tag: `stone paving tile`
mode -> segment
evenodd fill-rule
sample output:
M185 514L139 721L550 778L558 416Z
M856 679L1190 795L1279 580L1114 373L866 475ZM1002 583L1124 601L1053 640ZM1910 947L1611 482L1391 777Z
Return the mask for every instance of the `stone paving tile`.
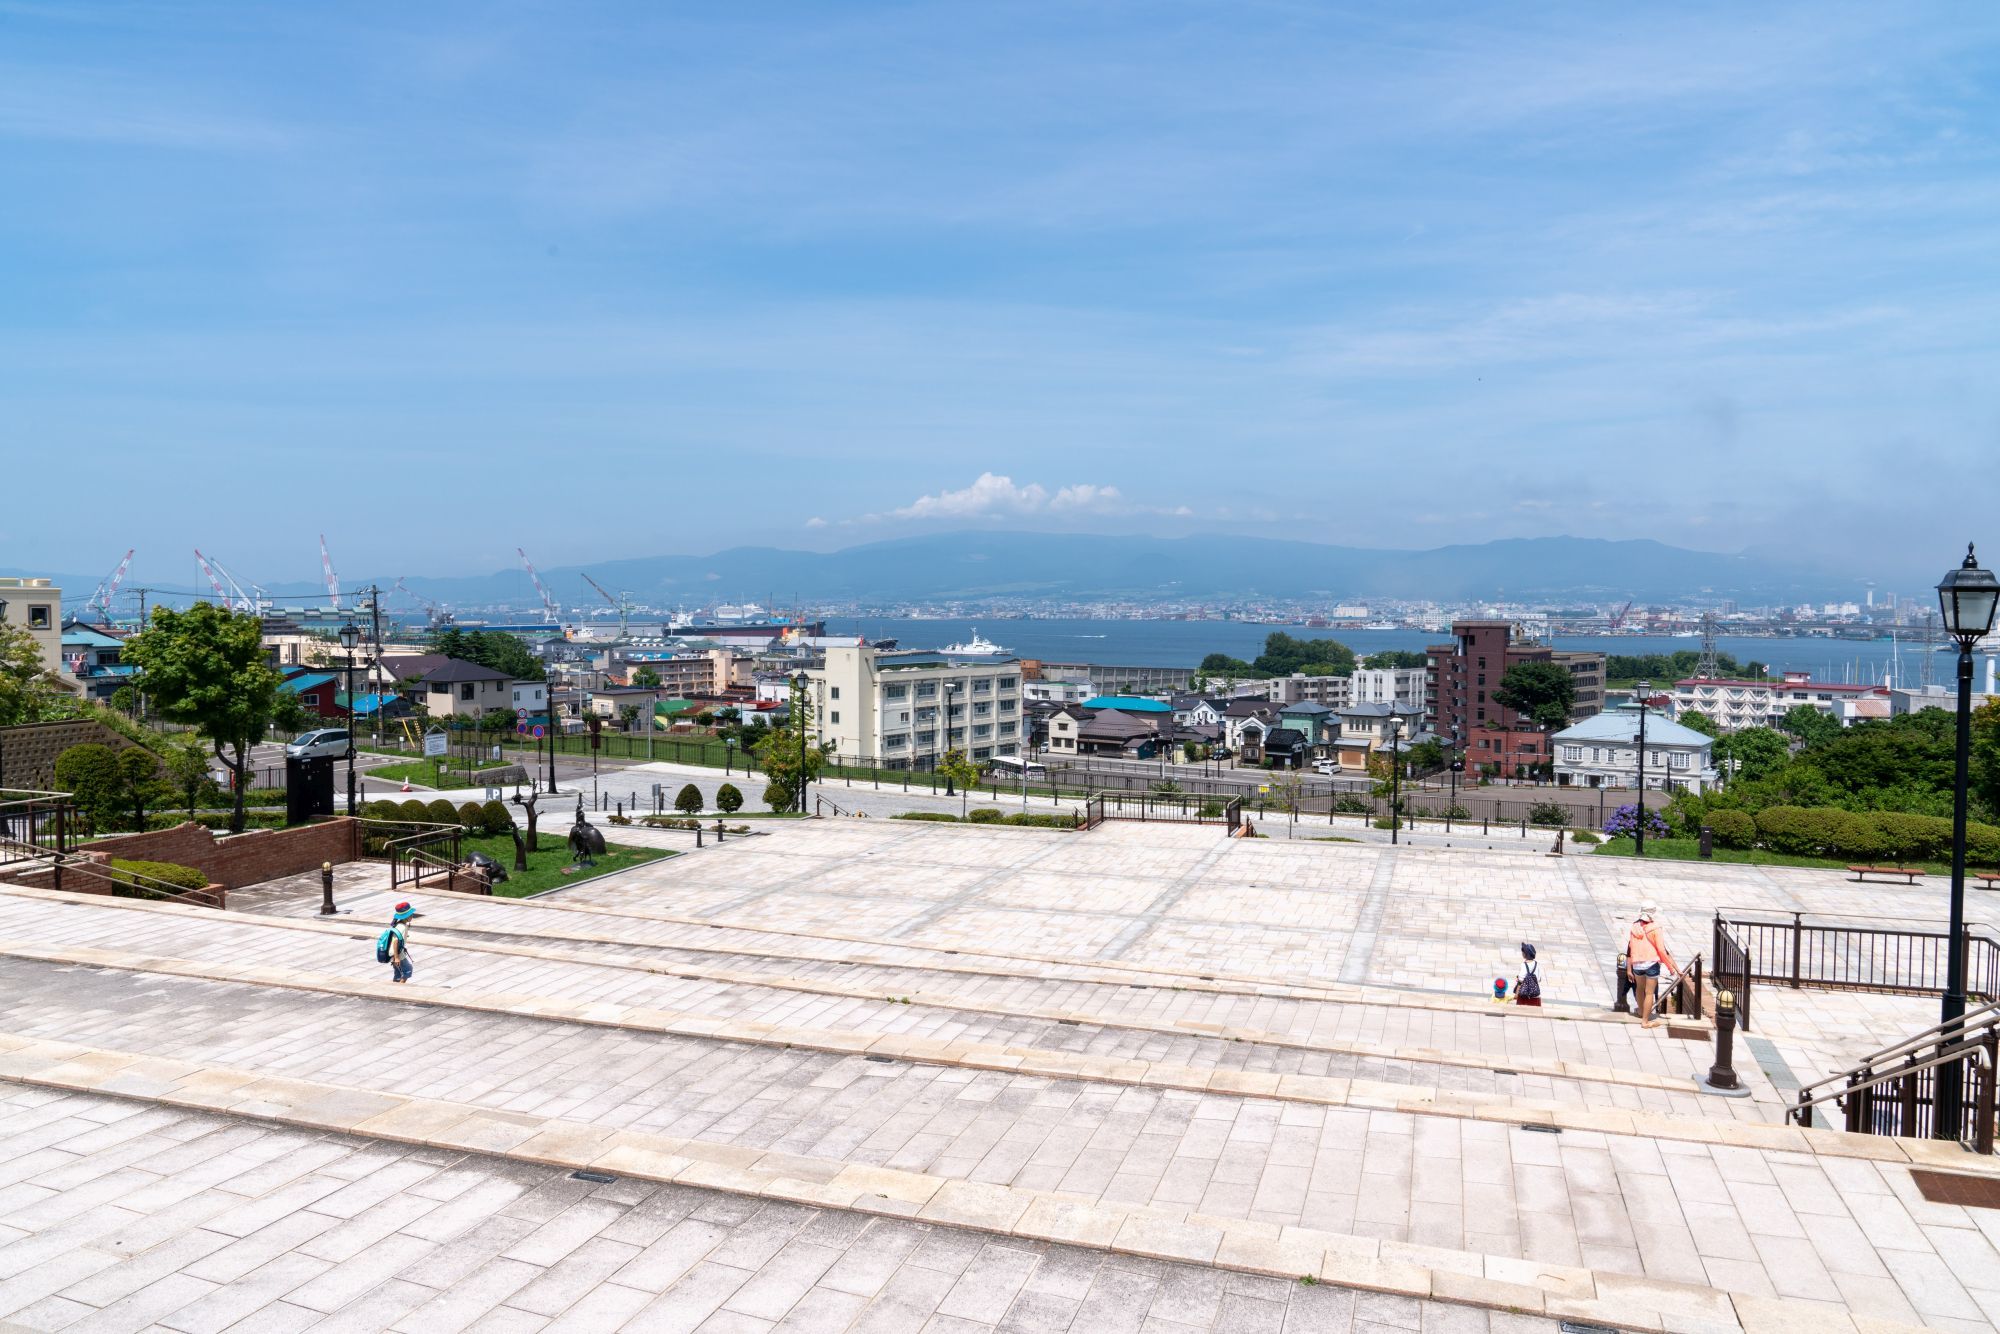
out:
M584 1183L553 1170L477 1158L406 1153L394 1160L456 1179L468 1197L549 1200L560 1207L524 1232L500 1214L470 1224L447 1245L397 1232L348 1261L331 1262L298 1249L325 1232L286 1224L314 1207L283 1184L268 1186L264 1197L283 1201L264 1228L274 1239L295 1239L246 1269L214 1266L237 1242L192 1220L160 1229L152 1246L120 1255L88 1242L56 1249L0 1285L0 1297L15 1297L4 1317L21 1328L98 1330L159 1328L191 1334L228 1329L400 1330L415 1334L450 1334L458 1330L620 1329L718 1328L914 1328L937 1313L991 1327L1086 1331L1112 1326L1076 1323L1084 1304L1066 1293L1097 1294L1101 1305L1138 1290L1193 1294L1215 1288L1215 1272L1172 1264L1131 1271L1099 1252L1024 1243L920 1223L829 1212L644 1182ZM90 1113L124 1105L81 1093L56 1096L0 1083L0 1112L28 1106L48 1108L47 1121L81 1133L96 1124ZM253 1141L303 1142L320 1151L322 1169L373 1168L384 1146L339 1136L304 1135L255 1125L244 1127ZM1321 1319L1341 1306L1323 1290L1275 1282L1261 1298L1283 1317L1296 1306L1306 1329L1346 1330L1347 1322ZM1238 1330L1220 1304L1201 1321L1206 1307L1176 1297L1177 1324L1189 1329ZM646 1248L614 1237L665 1225ZM164 1125L215 1120L163 1110ZM0 1156L12 1156L13 1140L0 1129ZM1437 1328L1455 1330L1454 1316L1434 1315ZM732 1222L702 1222L703 1212Z

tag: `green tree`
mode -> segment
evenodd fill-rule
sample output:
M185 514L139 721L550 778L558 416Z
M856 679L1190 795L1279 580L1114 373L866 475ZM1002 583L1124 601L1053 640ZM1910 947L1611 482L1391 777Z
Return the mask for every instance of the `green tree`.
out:
M703 809L704 801L701 791L694 783L690 782L681 787L674 800L675 809L686 815L696 815Z
M715 801L716 809L726 814L733 814L741 808L744 799L740 790L732 783L725 783L717 789Z
M1535 725L1548 730L1557 730L1568 724L1575 697L1574 681L1566 668L1554 662L1528 661L1518 663L1507 669L1493 695L1496 702L1519 713Z
M235 613L200 601L184 611L156 608L149 627L126 640L121 658L141 668L139 687L164 719L193 726L210 743L215 755L233 775L233 798L229 829L241 833L245 824L245 798L251 776L249 751L266 736L279 706L281 676L266 661L261 641L261 621L256 615Z
M1972 789L1989 816L2000 817L2000 700L1989 700L1973 712L1970 751Z
M1712 749L1717 766L1731 782L1762 782L1781 772L1791 761L1789 737L1770 728L1755 727L1720 736Z
M1204 657L1197 670L1205 677L1237 678L1254 676L1256 672L1251 663L1222 653L1212 653Z
M170 791L184 802L190 819L205 791L213 786L209 766L209 757L205 749L185 734L173 734L163 742L161 754L166 784Z
M1273 632L1267 638L1264 650L1252 665L1258 675L1283 676L1292 674L1350 676L1356 665L1355 655L1347 646L1335 640L1322 638L1296 638L1283 632Z
M131 809L134 828L143 831L146 827L146 813L148 806L166 798L168 792L160 780L161 766L156 757L149 751L138 746L132 746L119 751L117 758L123 797Z
M1429 659L1425 652L1413 650L1383 650L1367 656L1365 665L1372 669L1422 669L1428 667Z
M79 809L88 816L94 830L101 833L113 827L123 803L124 780L116 755L110 747L97 743L85 743L68 747L57 756L54 766L55 779L59 787L70 794Z
M49 717L64 691L58 677L46 668L38 642L25 630L9 622L0 622L0 728L41 721Z
M1675 719L1679 724L1710 738L1717 738L1722 735L1721 729L1700 710L1689 709L1681 712Z
M1837 737L1843 730L1837 720L1809 704L1798 704L1789 709L1777 724L1780 729L1799 739L1810 750Z
M937 771L949 781L958 786L962 800L962 818L966 811L970 787L977 782L980 775L979 766L969 758L962 748L951 748L937 762Z
M813 733L813 711L809 692L799 680L793 680L791 691L789 720L782 726L755 732L745 742L755 739L757 759L767 778L765 799L774 811L804 810L804 795L811 782L816 781L834 747L828 743L811 744L807 739Z
M656 669L649 664L642 665L632 672L630 679L633 686L651 689L658 689L661 684L661 677Z
M640 706L633 704L627 704L620 707L619 715L621 728L626 731L633 731L641 712Z

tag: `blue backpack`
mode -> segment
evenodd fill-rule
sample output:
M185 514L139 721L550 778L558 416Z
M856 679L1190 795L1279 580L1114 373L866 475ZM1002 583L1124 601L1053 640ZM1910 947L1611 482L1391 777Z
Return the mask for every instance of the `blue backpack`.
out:
M391 927L382 932L377 941L377 962L386 964L392 962L391 948L393 939L396 935L395 928Z

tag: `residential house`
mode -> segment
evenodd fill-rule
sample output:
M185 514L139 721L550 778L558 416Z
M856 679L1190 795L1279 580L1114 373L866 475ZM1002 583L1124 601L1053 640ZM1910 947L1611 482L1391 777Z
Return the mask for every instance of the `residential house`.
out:
M1221 723L1225 745L1240 752L1246 761L1255 762L1255 757L1260 756L1263 739L1277 724L1278 706L1268 699L1258 698L1232 699L1223 709Z
M1150 759L1168 739L1159 716L1129 714L1115 709L1094 710L1080 706L1067 706L1051 716L1049 750L1054 755L1102 756Z
M431 717L482 717L491 710L512 708L512 678L499 671L466 660L446 659L443 664L425 672L421 682L425 704Z
M1400 726L1400 741L1395 744L1407 747L1427 734L1423 728L1424 713L1414 706L1387 702L1352 703L1338 711L1338 733L1332 744L1339 768L1359 775L1367 772L1370 758L1376 751L1392 749L1392 727Z
M336 697L339 693L340 677L337 673L313 671L301 668L293 668L279 685L280 692L297 696L306 711L323 719L335 719L342 715Z
M64 670L77 681L86 697L107 702L118 688L137 674L137 668L121 662L123 640L102 628L71 619L63 624L60 642Z
M1289 727L1276 727L1265 734L1262 740L1263 762L1272 768L1296 769L1305 767L1311 757L1312 747L1305 733Z
M544 681L517 681L511 684L511 706L519 719L523 720L546 717L548 706L548 683Z
M1300 734L1308 757L1318 756L1331 746L1341 732L1340 714L1330 707L1308 699L1283 705L1279 711L1279 726Z
M1553 750L1556 782L1563 786L1635 788L1639 780L1638 739L1642 709L1634 704L1611 709L1555 733L1550 739ZM1713 738L1645 709L1645 786L1649 789L1704 792L1716 785L1717 777L1713 762Z
M1259 683L1259 693L1276 702L1287 704L1310 701L1336 710L1352 701L1351 678L1344 676L1294 673L1288 676L1271 678Z

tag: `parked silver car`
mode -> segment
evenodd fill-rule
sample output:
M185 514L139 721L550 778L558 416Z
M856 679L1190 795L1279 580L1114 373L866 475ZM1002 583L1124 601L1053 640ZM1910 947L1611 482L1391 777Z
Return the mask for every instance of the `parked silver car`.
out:
M302 734L286 745L286 757L299 759L322 758L345 759L352 749L352 742L349 732L344 729L320 729Z

